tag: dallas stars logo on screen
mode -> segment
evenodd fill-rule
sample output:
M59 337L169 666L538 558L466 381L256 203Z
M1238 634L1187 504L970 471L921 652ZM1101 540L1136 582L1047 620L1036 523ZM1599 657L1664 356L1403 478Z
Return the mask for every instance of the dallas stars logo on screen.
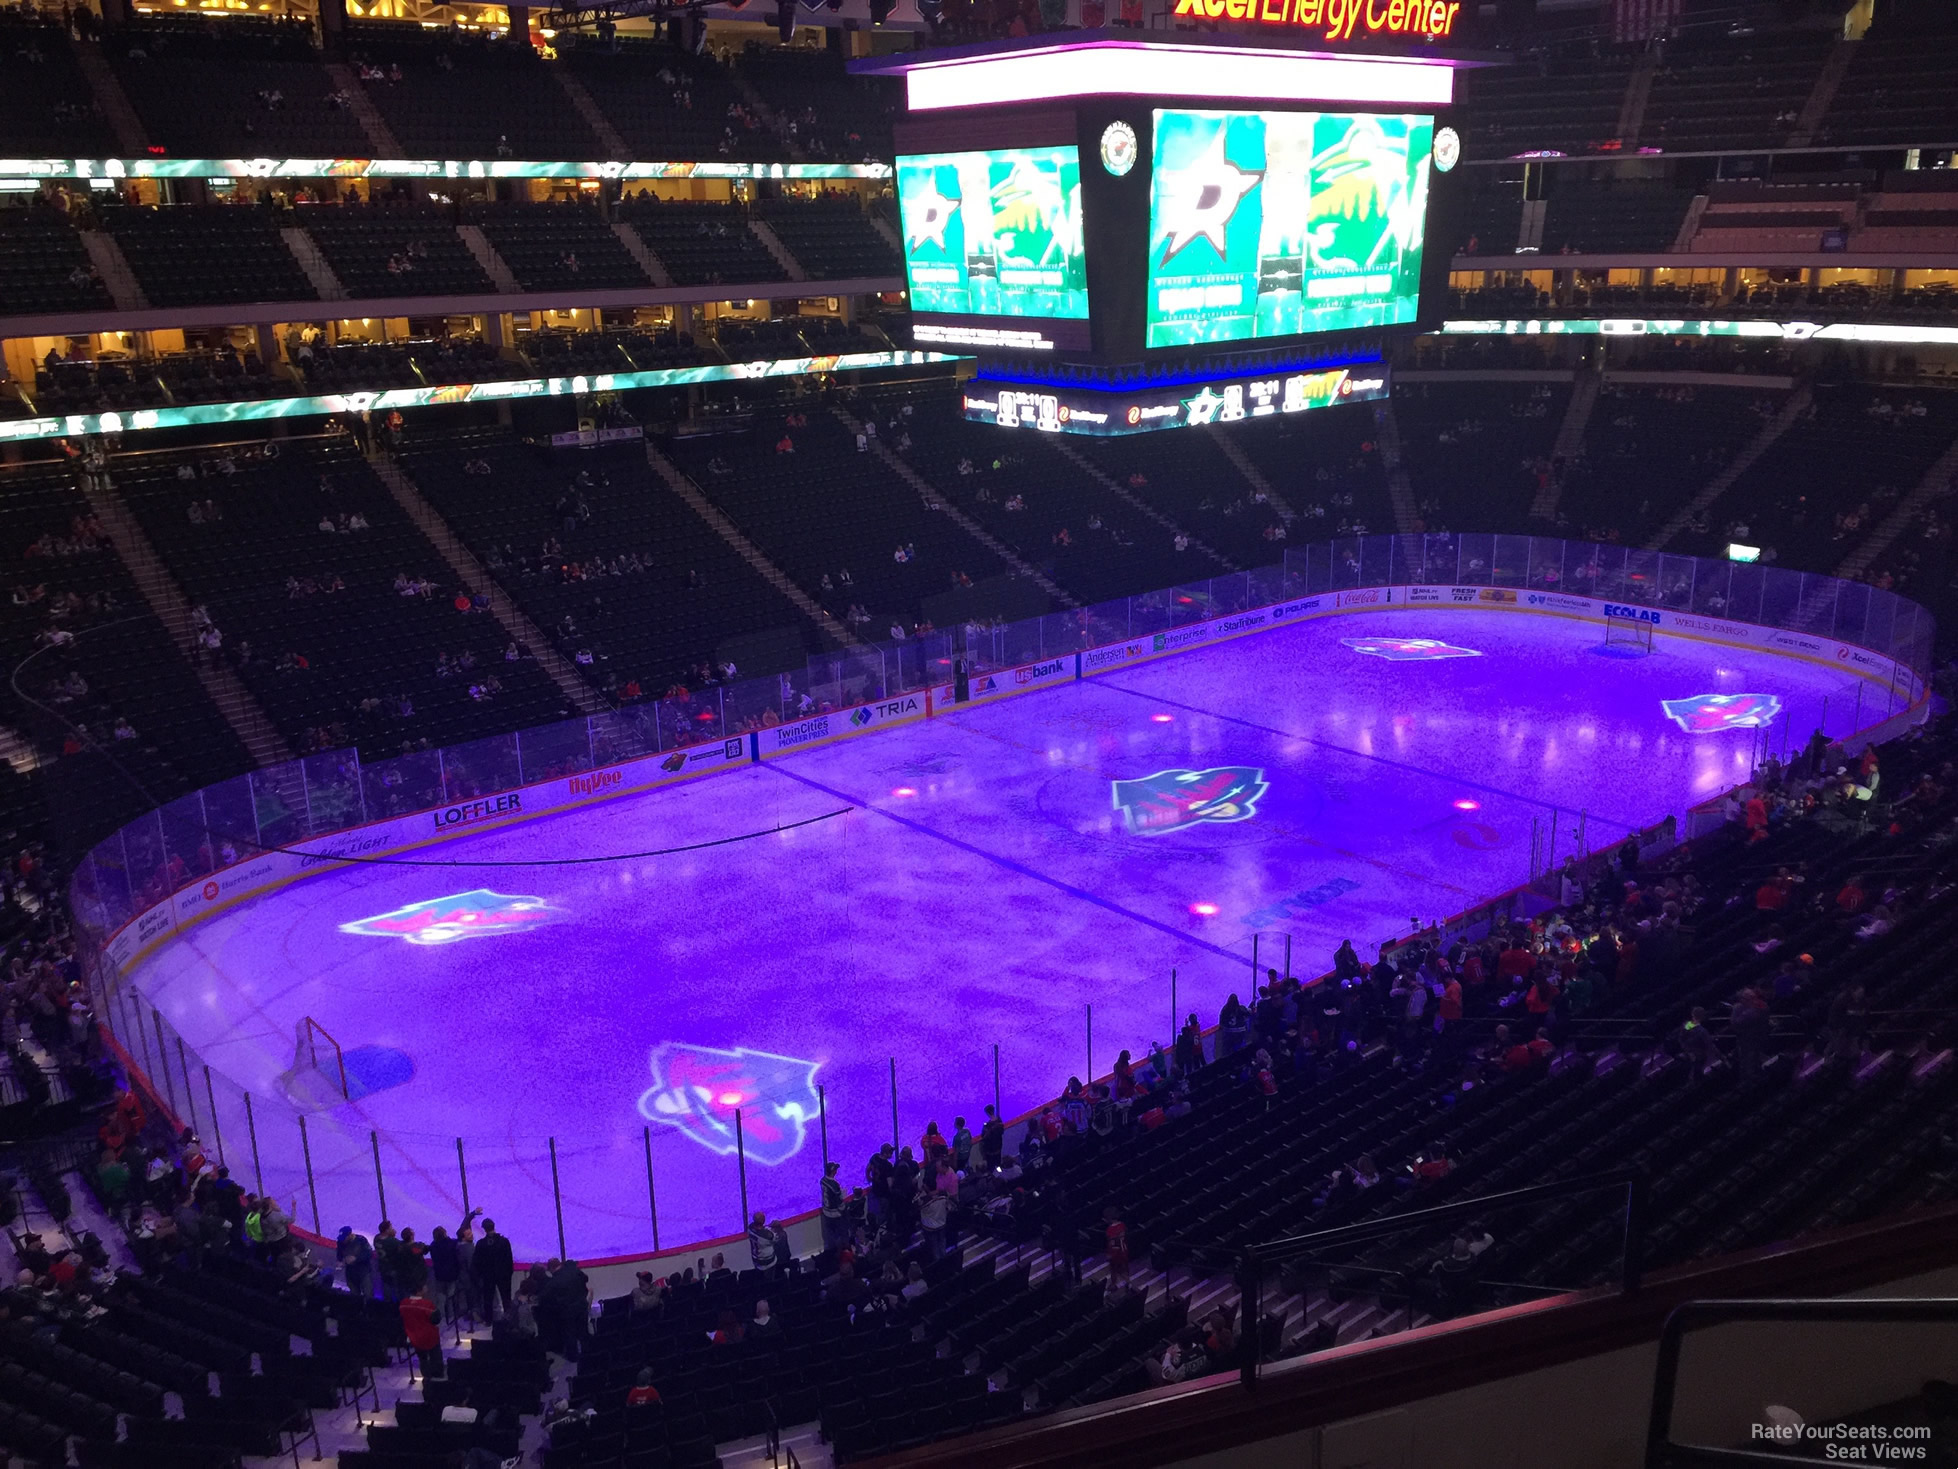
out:
M1416 316L1433 124L1431 116L1164 110L1155 112L1147 346L1162 347L1352 329L1410 321Z
M1085 319L1087 314L1078 148L1070 146L901 156L897 173L908 281L914 310L950 314Z

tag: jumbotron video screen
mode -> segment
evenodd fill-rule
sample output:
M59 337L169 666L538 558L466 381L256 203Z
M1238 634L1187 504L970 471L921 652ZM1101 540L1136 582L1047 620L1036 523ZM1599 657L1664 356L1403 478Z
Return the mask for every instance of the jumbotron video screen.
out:
M1082 227L1080 164L1076 146L1047 146L899 156L896 170L910 299L914 312L973 317L1085 320L1089 314Z
M1433 120L1428 115L1155 109L1145 346L1155 348L1256 340L1407 324L1418 316Z

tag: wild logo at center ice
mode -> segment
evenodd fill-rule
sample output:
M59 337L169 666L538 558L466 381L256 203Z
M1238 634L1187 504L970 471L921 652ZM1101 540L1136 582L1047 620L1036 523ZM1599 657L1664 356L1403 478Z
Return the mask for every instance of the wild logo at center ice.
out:
M1112 781L1111 798L1131 834L1153 836L1205 822L1238 822L1256 816L1256 803L1269 788L1261 768L1228 766L1196 771L1177 769L1161 771L1141 779Z

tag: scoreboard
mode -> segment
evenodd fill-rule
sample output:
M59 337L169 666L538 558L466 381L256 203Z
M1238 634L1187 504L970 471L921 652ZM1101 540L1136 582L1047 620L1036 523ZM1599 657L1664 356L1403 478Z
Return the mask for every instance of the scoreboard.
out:
M1435 54L1298 50L1257 34L1176 33L1165 39L1126 31L1085 32L852 63L857 69L904 73L911 110L897 125L895 178L915 347L973 352L981 370L1010 361L1015 381L1037 385L1046 362L1082 411L1063 416L1067 393L1037 394L1040 426L1088 432L1110 407L1078 400L1098 365L1129 381L1155 377L1263 380L1376 357L1386 335L1438 327L1462 215L1455 168L1461 153L1452 104L1454 69L1478 61ZM1245 1L1219 13L1269 23L1282 8ZM1411 15L1415 7L1377 2L1383 20ZM1011 397L995 422L1022 421Z

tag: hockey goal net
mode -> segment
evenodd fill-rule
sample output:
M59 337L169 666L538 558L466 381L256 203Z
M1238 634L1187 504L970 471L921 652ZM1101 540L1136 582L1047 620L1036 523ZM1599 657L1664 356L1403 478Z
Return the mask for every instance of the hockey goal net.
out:
M1634 616L1611 613L1606 618L1604 646L1609 651L1628 656L1649 654L1653 647L1653 628L1651 623Z
M341 1100L349 1099L350 1094L343 1053L339 1043L310 1016L304 1016L297 1026L294 1073L314 1073L323 1078L327 1086L338 1091Z

